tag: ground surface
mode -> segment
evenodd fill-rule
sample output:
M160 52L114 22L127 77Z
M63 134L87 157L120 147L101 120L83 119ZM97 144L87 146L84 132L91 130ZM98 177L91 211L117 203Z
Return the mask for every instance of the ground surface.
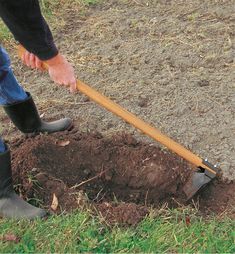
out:
M235 78L234 65L234 33L235 29L234 16L234 1L213 1L209 2L201 1L187 1L187 5L182 1L117 1L113 0L96 5L82 14L76 11L70 11L64 19L64 24L55 33L55 38L62 51L66 54L73 64L80 79L91 85L132 112L161 129L162 131L203 157L207 157L213 162L218 162L226 178L235 179L234 136L234 82ZM128 125L84 97L80 95L71 95L62 88L54 86L49 80L48 76L21 67L17 59L13 57L14 68L17 76L26 89L30 90L36 100L41 113L47 118L57 118L64 115L73 117L78 128L83 131L98 131L110 138L114 132L123 131L135 134L138 140L145 138ZM15 134L15 130L6 117L2 115L3 131L4 136L9 139ZM89 172L84 179L77 175L78 179L73 175L74 183L67 183L62 174L53 176L62 179L68 186L89 178ZM49 151L44 149L41 154L43 162L53 151L59 159L57 152L51 146ZM171 184L172 192L176 192L177 186ZM30 157L24 163L31 163ZM76 151L76 145L70 156ZM167 164L162 164L166 171ZM39 166L35 161L33 167ZM158 178L152 184L158 183ZM230 183L231 191L234 185ZM142 160L147 158L143 155ZM38 149L42 149L40 144ZM147 191L145 186L145 196ZM223 186L218 189L223 190Z
M203 157L208 157L212 162L220 165L226 177L235 180L234 133L234 106L235 54L234 37L235 25L234 21L235 6L234 1L186 1L157 1L111 0L94 6L83 14L77 11L70 11L64 19L64 25L54 34L57 44L73 63L79 78L94 87L139 116L162 130L162 131ZM37 101L42 113L47 117L58 117L58 115L67 115L76 119L78 126L83 130L97 130L108 135L113 132L124 130L133 133L134 129L95 104L78 95L74 96L51 84L47 76L22 68L17 64L14 68L19 79L26 88L31 91ZM6 127L9 132L9 122L6 122Z
M192 167L181 159L168 152L151 145L139 142L130 135L119 133L107 138L98 133L82 133L75 129L72 131L59 134L37 136L33 138L17 139L11 145L12 149L13 169L14 179L19 191L24 198L40 200L44 206L57 212L68 211L77 208L90 208L99 212L107 221L135 225L149 213L149 207L161 208L167 203L168 207L172 208L190 204L194 207L199 209L203 215L214 213L219 214L227 213L234 218L235 214L235 201L234 197L235 185L221 182L221 180L216 180L191 201L187 199L184 190L191 178ZM23 159L26 154L28 159Z

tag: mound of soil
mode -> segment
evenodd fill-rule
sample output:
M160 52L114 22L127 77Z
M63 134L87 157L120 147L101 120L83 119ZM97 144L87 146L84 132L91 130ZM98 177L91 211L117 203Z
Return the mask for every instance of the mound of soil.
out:
M24 198L42 200L45 208L52 208L55 212L68 211L93 204L98 212L108 221L136 225L148 212L148 207L152 205L158 207L167 202L169 207L175 207L181 204L186 204L187 200L182 188L194 170L191 166L180 158L164 150L146 143L139 142L131 135L119 133L109 137L105 137L98 133L82 133L74 130L70 132L50 135L41 135L31 138L21 138L12 142L13 175L19 191ZM203 191L200 196L196 196L197 203L201 211L221 213L234 204L234 183L227 184L216 181Z

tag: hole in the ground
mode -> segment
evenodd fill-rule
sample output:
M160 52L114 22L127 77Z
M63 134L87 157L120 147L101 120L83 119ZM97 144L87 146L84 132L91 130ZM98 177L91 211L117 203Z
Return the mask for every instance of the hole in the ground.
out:
M39 182L42 184L42 189L37 189L37 194L45 200L49 202L53 193L60 197L62 196L63 192L72 188L73 192L82 190L88 195L89 199L97 203L108 202L119 202L134 203L146 206L152 204L156 206L168 201L169 206L177 206L177 204L186 202L186 198L182 190L185 183L192 172L193 168L187 163L180 158L168 152L150 144L138 142L130 135L120 133L107 138L99 134L84 134L77 132L69 132L64 134L45 135L23 140L18 140L13 143L13 171L17 182L21 184L23 192L28 196L33 194L32 181L29 180L29 174L37 174ZM204 206L208 206L209 202L205 202L205 200L212 198L214 203L217 197L216 192L217 184L211 184L202 194ZM225 209L231 199L234 188L234 183L230 189L230 195L225 193L221 200ZM72 206L67 197L59 202L66 202L68 206ZM218 209L218 205L214 210Z
M85 135L78 134L78 136L66 137L70 143L60 142L57 138L45 136L26 140L19 152L24 154L25 159L18 163L19 171L26 170L27 171L36 168L56 178L61 180L70 187L84 190L90 199L98 202L106 200L113 200L146 204L155 204L175 196L184 198L182 191L182 187L187 179L192 170L189 165L171 154L154 146L148 144L138 143L131 135L119 134L110 138L104 138L99 135L83 134Z

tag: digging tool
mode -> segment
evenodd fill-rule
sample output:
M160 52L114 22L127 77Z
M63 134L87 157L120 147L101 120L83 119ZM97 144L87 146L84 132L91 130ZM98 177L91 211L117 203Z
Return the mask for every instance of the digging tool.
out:
M119 105L79 80L77 80L77 89L84 94L97 103L121 118L135 127L150 137L159 142L163 145L189 162L195 165L197 168L193 173L190 178L186 183L183 190L187 196L188 200L190 199L210 182L215 178L219 171L217 167L208 162L207 159L204 160L199 157L170 138L163 134L157 129L146 123ZM19 47L19 56L22 56L25 50L23 47ZM45 63L43 68L48 69L48 67Z

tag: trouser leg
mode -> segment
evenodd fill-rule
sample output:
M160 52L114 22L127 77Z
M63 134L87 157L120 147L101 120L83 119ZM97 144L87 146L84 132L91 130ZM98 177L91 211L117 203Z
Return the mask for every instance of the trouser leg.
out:
M5 151L6 149L4 143L2 139L0 137L0 153L6 152Z
M11 164L10 152L8 148L0 137L0 217L23 219L31 219L44 217L47 212L39 208L34 207L26 202L22 199L14 192L12 179ZM17 81L10 67L10 60L8 55L6 51L0 46L0 105L6 106L11 105L17 103L24 103L28 97L26 93Z
M0 105L4 105L11 104L18 102L23 101L27 99L27 95L26 93L20 84L19 84L14 75L10 65L11 65L10 59L6 51L3 47L0 46Z

